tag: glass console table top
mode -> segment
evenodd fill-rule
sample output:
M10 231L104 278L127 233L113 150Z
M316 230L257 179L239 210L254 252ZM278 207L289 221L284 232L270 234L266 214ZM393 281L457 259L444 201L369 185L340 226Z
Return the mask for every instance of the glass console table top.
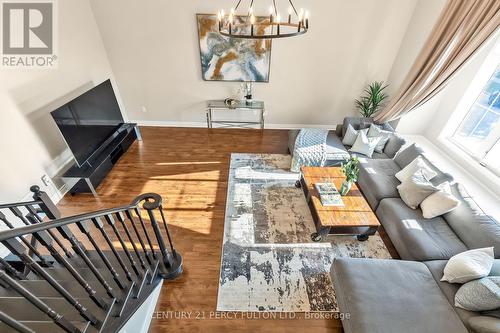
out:
M235 105L231 106L226 105L224 100L211 100L207 102L207 107L210 109L253 109L260 110L264 108L264 102L262 101L253 100L249 103L248 104L246 100L237 100Z

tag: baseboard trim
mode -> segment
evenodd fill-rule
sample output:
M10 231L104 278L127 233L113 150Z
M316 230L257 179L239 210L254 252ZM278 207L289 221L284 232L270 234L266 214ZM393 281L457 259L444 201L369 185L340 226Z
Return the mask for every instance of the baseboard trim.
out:
M181 127L202 128L206 128L208 123L204 122L188 122L166 121L161 121L139 120L131 120L131 122L139 124L139 126L164 127ZM312 128L331 129L335 129L336 125L320 124L282 124L270 123L265 125L265 129L291 129Z

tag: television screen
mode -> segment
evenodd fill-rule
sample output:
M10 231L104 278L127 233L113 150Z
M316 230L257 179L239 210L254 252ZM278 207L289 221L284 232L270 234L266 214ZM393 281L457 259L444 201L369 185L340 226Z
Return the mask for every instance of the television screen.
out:
M109 79L50 113L51 114L63 136L67 144L71 150L79 166L82 166L101 146L124 122L118 103Z

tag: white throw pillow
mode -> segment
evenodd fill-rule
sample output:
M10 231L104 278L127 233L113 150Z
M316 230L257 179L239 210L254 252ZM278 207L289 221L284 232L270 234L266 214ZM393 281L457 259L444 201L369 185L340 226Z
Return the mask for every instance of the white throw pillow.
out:
M460 205L460 201L452 194L450 184L446 182L437 187L441 190L432 194L428 197L420 204L423 214L423 218L430 219L442 215L451 211Z
M375 152L379 153L383 153L383 151L392 133L388 131L385 131L381 129L377 126L373 124L371 124L367 135L369 138L372 137L379 137L381 138L378 144L375 149Z
M404 180L397 188L401 198L406 205L415 210L428 196L438 191L439 189L431 184L425 177L421 169L408 179Z
M350 123L347 128L347 130L342 141L343 144L347 146L353 146L360 132L364 132L365 134L368 132L368 128L360 130L359 131L354 129Z
M351 149L349 150L352 152L361 154L371 158L376 147L380 140L380 138L368 138L365 133L361 131L358 136Z
M416 158L404 168L394 175L401 182L409 178L413 175L422 168L425 179L429 181L434 178L438 174L433 170L431 169L421 156L419 156Z
M485 277L489 275L494 262L494 247L484 248L471 250L460 253L450 258L444 269L444 274L441 281L446 281L450 283L464 283Z

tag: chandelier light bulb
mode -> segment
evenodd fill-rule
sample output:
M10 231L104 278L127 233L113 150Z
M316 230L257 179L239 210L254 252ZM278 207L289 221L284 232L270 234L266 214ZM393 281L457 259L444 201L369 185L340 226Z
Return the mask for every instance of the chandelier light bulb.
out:
M297 36L307 33L309 28L309 12L302 9L298 10L292 0L284 1L283 7L287 9L287 14L277 12L278 8L282 8L278 2L281 0L274 0L270 1L269 14L266 19L258 20L253 5L252 0L247 7L243 8L245 2L238 0L236 6L231 7L225 14L224 10L220 10L217 15L219 23L219 33L224 37L244 39L269 39L290 37ZM245 19L236 18L237 13L247 13Z

